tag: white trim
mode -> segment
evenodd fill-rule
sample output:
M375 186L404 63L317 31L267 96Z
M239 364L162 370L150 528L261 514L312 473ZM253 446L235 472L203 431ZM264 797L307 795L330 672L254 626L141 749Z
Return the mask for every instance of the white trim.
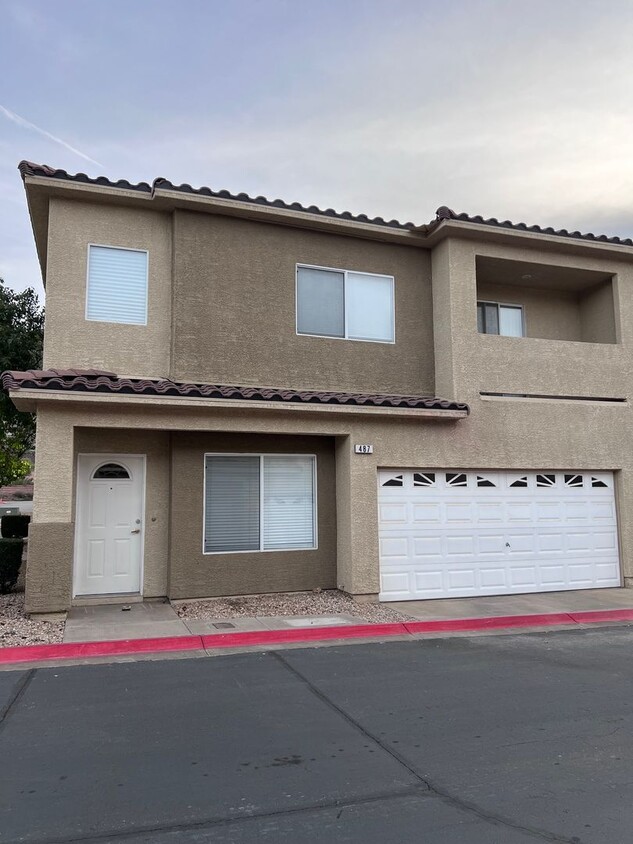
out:
M87 246L85 297L85 302L84 317L86 321L92 321L107 324L111 324L137 326L147 326L148 322L149 290L149 250L123 246L116 246L109 244L94 243L90 242ZM147 257L146 264L145 291L145 314L143 323L126 323L113 320L97 320L88 316L88 295L90 280L90 251L92 247L125 251L145 253Z
M141 534L140 538L141 544L139 566L139 593L123 593L142 597L144 593L145 528L146 516L146 478L147 458L146 454L109 454L92 452L86 453L77 453L75 477L75 517L72 588L72 599L79 597L83 598L92 596L77 592L79 535L78 503L80 492L80 475L79 471L81 458L103 458L103 462L118 462L126 468L132 481L132 473L126 462L126 458L136 458L141 460ZM119 482L127 482L127 479L119 479ZM88 482L92 479L92 475L89 476Z
M202 555L207 556L266 553L277 553L318 550L318 507L317 484L317 455L308 453L246 452L204 452L203 457L203 487L202 510ZM239 551L205 551L206 496L206 457L259 457L260 505L259 548ZM311 458L313 468L312 474L313 496L313 532L314 542L313 546L307 547L275 549L263 549L263 509L264 505L263 484L263 462L265 457L298 458Z
M395 313L396 309L395 296L395 276L382 273L374 273L314 265L303 263L296 263L295 268L295 336L315 337L324 339L374 343L392 345L396 344L395 323ZM312 269L343 274L344 287L343 292L344 326L345 336L325 335L302 332L298 331L298 272L300 268ZM392 340L383 340L348 336L347 284L348 273L388 279L391 281L391 316Z
M500 327L499 308L504 307L518 309L521 311L521 318L522 334L519 338L512 335L504 335L499 332L497 335L486 332L477 332L483 334L486 336L495 336L514 337L514 339L522 339L527 337L526 330L526 325L525 306L517 303L501 302L483 299L477 299L476 302L477 308L480 304L485 305L495 305L497 308L497 314L498 324Z

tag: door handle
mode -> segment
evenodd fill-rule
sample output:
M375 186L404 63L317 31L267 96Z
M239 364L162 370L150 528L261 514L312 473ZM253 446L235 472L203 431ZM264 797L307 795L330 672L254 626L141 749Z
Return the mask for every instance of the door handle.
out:
M136 529L131 530L131 534L139 534L140 532L140 528Z

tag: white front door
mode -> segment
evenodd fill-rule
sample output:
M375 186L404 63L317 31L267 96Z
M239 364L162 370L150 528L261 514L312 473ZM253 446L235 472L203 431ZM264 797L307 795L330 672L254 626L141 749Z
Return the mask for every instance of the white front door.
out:
M388 601L508 594L621 586L613 472L548 471L380 470L379 480L381 600Z
M145 460L143 456L120 455L79 455L78 459L74 588L74 595L97 595L141 592L141 575L143 552L144 480Z

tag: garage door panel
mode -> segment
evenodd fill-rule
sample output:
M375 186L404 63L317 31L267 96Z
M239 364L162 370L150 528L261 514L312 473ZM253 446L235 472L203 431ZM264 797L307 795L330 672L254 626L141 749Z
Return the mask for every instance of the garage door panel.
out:
M476 505L475 513L476 519L479 524L488 524L493 523L497 524L505 522L505 511L504 502L499 501L497 502L490 502L480 503Z
M581 532L577 531L571 532L566 534L566 547L568 551L577 552L585 552L589 553L594 550L595 542L595 537L592 532L587 530Z
M473 521L473 505L469 502L447 502L445 505L445 522L448 524L471 524Z
M473 535L460 536L454 535L446 535L446 558L467 556L471 557L475 555L475 543Z
M505 535L484 535L486 534L478 536L478 552L480 556L506 556L507 551L506 546L506 539Z
M385 572L382 576L381 586L382 592L386 595L391 595L391 598L386 598L386 600L397 600L394 595L409 595L411 590L409 580L409 574L406 572L392 573Z
M580 502L566 501L564 505L564 515L567 522L571 524L577 523L590 524L591 512L588 502Z
M565 566L558 564L547 564L539 567L540 579L543 586L550 586L548 587L558 586L564 589L565 583L565 575L566 571Z
M441 557L443 552L442 536L435 536L414 536L412 540L413 548L413 555L416 559L424 557Z
M507 552L509 556L515 556L523 554L534 554L535 550L535 537L534 533L518 533L511 531L506 535L507 545Z
M380 541L380 550L381 556L387 559L393 558L397 558L401 560L407 560L409 556L409 550L408 548L409 542L407 537L382 537Z
M593 532L593 546L595 551L617 551L617 536L615 532Z
M594 523L599 522L610 522L615 523L615 518L616 518L614 501L600 501L595 503L592 509L592 520Z
M570 563L568 567L570 584L578 585L593 584L595 578L594 565L588 561L583 563Z
M560 533L541 533L536 538L537 550L539 554L546 553L546 554L559 553L561 554L565 552L565 537Z
M515 566L510 569L510 582L512 586L527 587L536 587L537 585L536 568L532 566Z
M507 585L507 573L505 568L495 568L482 566L479 571L480 575L480 586L485 589L496 588L505 588Z
M546 523L548 524L557 523L563 519L561 503L557 501L551 502L538 502L536 505L536 524Z
M472 569L457 569L448 571L448 588L450 592L459 591L463 589L472 589L476 587L477 581L476 572Z
M407 517L407 506L406 502L395 502L391 501L387 503L381 503L379 507L379 515L381 523L385 525L406 525L409 521Z
M508 502L506 505L507 520L509 524L516 523L530 523L534 521L533 512L533 507L531 502L521 501L523 502Z
M436 569L433 570L415 572L414 577L415 590L417 594L423 594L427 592L444 593L444 571Z
M620 585L616 515L612 476L607 473L540 472L446 472L427 470L394 470L385 474L386 478L401 477L402 486L380 488L379 515L380 519L381 599L392 600L506 594ZM595 487L593 478L601 482ZM454 485L456 476L461 484Z
M440 524L442 521L442 508L439 503L427 502L416 502L412 504L412 522L419 523Z
M596 581L600 583L608 581L611 586L615 579L619 579L619 570L618 563L611 563L597 563L595 567L596 571Z

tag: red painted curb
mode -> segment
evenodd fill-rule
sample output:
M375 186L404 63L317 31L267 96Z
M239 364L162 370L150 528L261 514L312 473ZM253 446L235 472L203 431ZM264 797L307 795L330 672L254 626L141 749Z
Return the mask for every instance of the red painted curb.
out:
M353 638L365 638L398 635L407 635L406 625L402 623L385 624L347 625L313 628L303 628L242 632L205 635L201 636L204 647L209 649L274 644L287 642L320 641Z
M100 656L120 655L151 652L158 652L203 649L201 637L197 636L171 637L75 643L65 643L50 645L37 645L0 648L0 663L28 662L44 660L61 660Z
M633 609L616 609L618 610L588 611L575 612L570 614L571 618L577 623L588 623L604 621L622 621L633 620Z
M425 633L548 626L603 622L633 621L633 608L594 611L506 616L381 624L371 624L240 632L143 639L23 646L0 648L0 664L7 664L94 657L197 650L208 650L299 642L308 642L418 635Z
M478 630L549 625L574 624L574 620L569 614L563 613L521 615L457 619L430 621L406 622L404 625L411 634L451 631Z

